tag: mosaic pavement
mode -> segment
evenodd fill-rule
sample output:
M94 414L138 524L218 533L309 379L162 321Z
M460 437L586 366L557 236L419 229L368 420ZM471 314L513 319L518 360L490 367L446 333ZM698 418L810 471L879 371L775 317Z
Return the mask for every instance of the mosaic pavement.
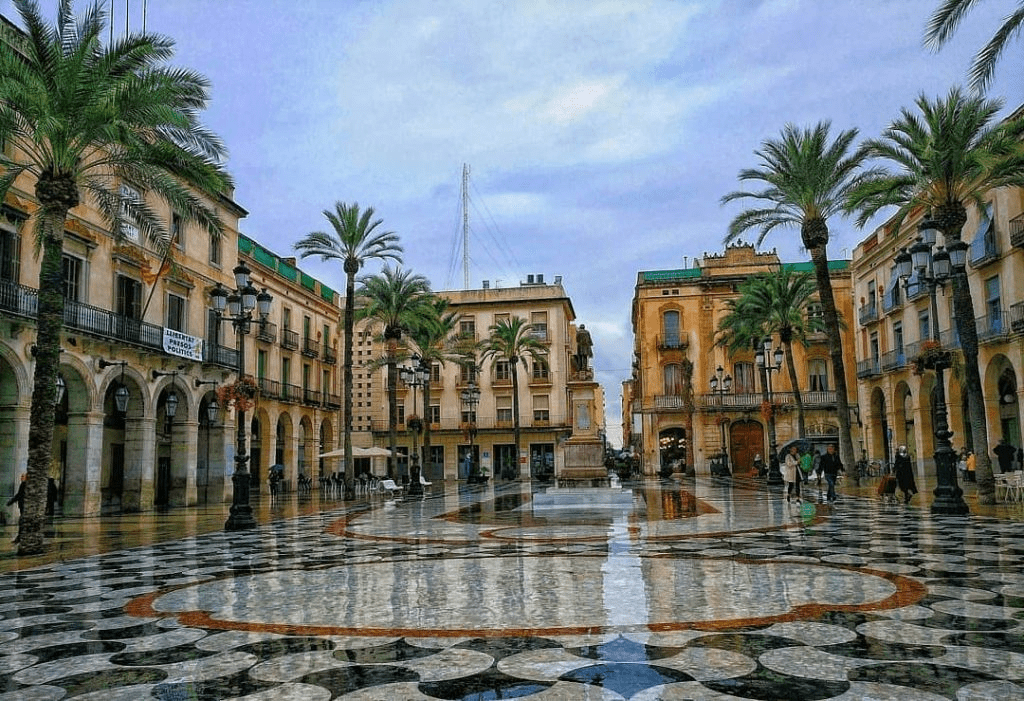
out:
M0 700L178 700L315 701L333 699L602 699L661 700L796 699L1024 699L1024 523L980 516L936 517L913 505L884 505L869 497L844 496L836 505L793 504L757 484L701 481L627 484L622 489L553 493L521 483L491 487L455 487L416 501L373 499L358 506L279 520L248 533L213 533L0 575Z

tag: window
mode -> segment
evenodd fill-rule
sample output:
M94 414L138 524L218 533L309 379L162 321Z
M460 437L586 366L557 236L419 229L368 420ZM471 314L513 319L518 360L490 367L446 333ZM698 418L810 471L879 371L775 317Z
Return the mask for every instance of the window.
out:
M548 363L545 359L536 359L533 363L532 375L535 380L545 380L549 379L550 371L550 367Z
M476 335L475 326L475 319L471 317L466 318L462 318L459 323L459 334L464 338L475 339Z
M116 313L130 319L141 319L142 286L140 282L123 275L118 275L116 283Z
M119 190L121 203L120 214L122 220L120 223L120 234L124 239L135 243L139 243L139 231L137 223L137 219L134 213L142 204L140 192L133 187L122 183Z
M504 324L506 325L510 323L510 314L506 313L495 313L493 321L494 325Z
M747 362L734 363L733 370L733 391L737 394L751 394L756 393L754 367L753 363Z
M537 395L533 397L533 418L535 423L546 423L550 421L549 402L549 397L546 395Z
M15 232L5 229L0 229L0 281L18 283L20 279L20 236Z
M266 375L267 357L267 351L260 349L257 352L257 379L264 379Z
M496 417L498 422L509 424L513 422L512 396L499 396L495 398L496 406Z
M477 383L477 368L473 365L462 365L460 368L460 384Z
M820 331L824 329L824 311L821 302L809 302L805 307L808 324L810 328Z
M282 386L289 384L290 376L290 365L291 361L289 357L281 357L281 382Z
M441 418L440 404L432 404L428 406L427 422L431 424L440 424Z
M442 369L441 364L436 362L432 362L430 368L430 383L439 383L442 381L441 374Z
M398 404L396 408L397 410L397 419L399 426L404 425L406 420L405 417L405 408L404 404Z
M828 382L827 365L825 360L820 358L813 358L808 360L809 387L809 391L814 392L820 392L829 391Z
M291 329L291 310L286 307L282 307L282 323L283 329L287 331Z
M494 370L495 374L495 380L499 382L507 382L511 380L511 363L507 360L499 360L495 362Z
M474 423L477 421L477 414L475 410L470 410L463 408L461 415L461 422L465 424Z
M311 366L307 363L302 364L302 387L304 392L308 392L311 388Z
M902 322L898 321L893 323L893 349L895 352L898 360L902 361L904 357L904 336Z
M987 202L980 211L979 225L974 238L970 245L970 262L976 262L997 255L995 226L993 222L994 206L992 202Z
M877 332L873 332L870 337L870 357L877 369L880 359L880 350L878 334Z
M986 279L984 284L985 294L985 306L988 323L988 330L995 333L999 333L1002 331L1001 306L1001 299L1000 280L998 275Z
M883 301L883 310L887 311L896 307L901 303L901 298L900 293L901 287L899 278L896 272L895 266L893 266L890 272L890 280L885 290Z
M172 241L177 248L181 251L184 251L185 247L185 234L181 217L176 213L172 213L171 222L171 231Z
M64 296L66 300L75 301L84 301L82 295L82 282L84 263L82 260L76 257L65 254L62 257L62 270L64 286Z
M547 312L532 312L530 322L533 328L533 336L539 340L544 341L548 341L548 316Z
M918 314L919 340L923 341L931 338L931 329L930 316L928 310L921 310Z
M212 265L220 267L222 261L222 236L209 236L209 261Z
M867 284L867 290L866 311L869 313L874 313L876 301L876 285L874 280L869 280Z
M186 299L176 294L168 294L167 299L165 324L167 328L184 333L186 330Z
M680 347L680 315L678 311L668 311L663 314L663 347L672 348Z
M667 395L678 396L683 394L683 384L681 368L679 364L668 364L663 368L664 392Z

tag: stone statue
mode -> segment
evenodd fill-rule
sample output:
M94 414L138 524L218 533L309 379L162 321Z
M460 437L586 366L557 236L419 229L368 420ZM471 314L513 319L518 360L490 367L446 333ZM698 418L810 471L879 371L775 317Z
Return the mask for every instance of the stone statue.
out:
M577 348L576 353L578 370L582 371L588 369L588 364L589 360L593 355L591 334L586 329L585 325L581 324L577 331L576 338Z

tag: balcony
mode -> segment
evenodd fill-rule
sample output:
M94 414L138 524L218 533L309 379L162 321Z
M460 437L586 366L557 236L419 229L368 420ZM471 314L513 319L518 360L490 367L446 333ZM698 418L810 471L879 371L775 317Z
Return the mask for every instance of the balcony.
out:
M264 342L272 343L276 342L277 336L277 325L270 322L264 322L257 325L256 330L256 340Z
M282 329L280 343L282 348L289 350L297 350L299 346L299 336L298 332L287 329Z
M282 383L281 386L280 399L283 401L297 404L301 402L303 394L302 388L296 385Z
M337 354L335 350L327 345L323 345L323 362L330 364L335 364L337 361Z
M654 400L654 410L680 411L687 408L686 400L683 395L655 395Z
M257 382L259 386L261 396L267 399L280 399L280 383L266 378L258 378Z
M1024 302L1019 302L1014 304L1010 307L1008 316L1011 330L1014 333L1019 333L1024 332Z
M163 355L169 355L164 350L164 327L122 315L73 300L65 300L63 326L68 329L95 336L102 339L139 347ZM0 281L0 310L6 314L27 319L36 319L38 312L38 290L7 281ZM233 369L237 368L237 350L206 342L204 346L203 361Z
M980 317L976 319L976 325L979 342L996 341L1008 336L1011 332L1011 323L1009 315L1005 309L997 312Z
M331 393L325 393L325 398L324 405L329 409L339 409L342 404L342 398L340 395Z
M988 229L992 234L977 237L971 242L968 255L969 264L974 268L979 268L999 259L998 243L994 234L994 229Z
M1009 225L1011 245L1024 248L1024 214L1021 214L1010 220Z
M317 358L321 355L320 343L312 338L307 337L303 339L302 354L304 356L313 358Z
M763 395L758 392L735 394L721 394L711 393L703 394L698 397L698 404L700 409L706 411L734 411L745 412L759 410L763 401ZM816 391L805 390L801 392L801 401L805 409L835 408L837 402L837 394L834 390ZM776 406L796 406L796 397L794 392L771 392L772 403Z
M878 308L876 302L872 302L864 305L859 309L858 316L859 322L862 326L878 320Z
M699 395L698 400L699 407L704 410L734 411L743 411L758 408L762 402L762 395L758 392L745 392L741 393L708 393Z
M303 390L303 403L307 405L318 406L321 404L321 392L315 389L305 388Z
M552 384L549 373L539 376L531 374L529 378L528 382L530 386L548 386Z
M900 284L896 284L886 290L882 298L882 309L883 313L888 314L898 310L901 308L903 301L902 288Z
M688 339L683 337L677 333L672 334L660 335L656 337L656 342L658 350L664 351L669 350L686 350L689 344Z
M896 370L908 366L906 349L898 350L888 351L881 354L881 369L883 372Z
M881 367L880 358L857 361L857 378L861 379L881 374Z

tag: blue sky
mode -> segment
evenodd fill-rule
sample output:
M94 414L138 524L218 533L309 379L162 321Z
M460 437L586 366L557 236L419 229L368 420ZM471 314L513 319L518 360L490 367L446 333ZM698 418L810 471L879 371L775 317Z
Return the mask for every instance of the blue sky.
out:
M719 206L720 196L738 188L739 169L758 165L752 151L790 122L803 126L830 118L835 129L858 128L864 138L875 136L921 92L933 97L965 82L970 59L1017 0L979 2L949 46L937 54L922 46L923 26L939 0L731 0L714 1L552 0L379 0L147 0L147 29L176 39L176 63L209 76L213 98L204 122L226 141L239 204L250 212L240 229L282 256L306 233L328 226L322 212L339 200L371 207L403 241L406 267L429 277L435 290L462 288L460 188L463 163L471 165L470 284L516 285L529 274L561 275L579 318L593 334L597 377L606 389L609 437L620 440L620 383L629 377L631 350L630 304L638 271L681 267L706 253L721 251L724 232L741 205ZM991 94L1003 98L1009 110L1023 103L1018 41L1001 62ZM831 222L831 257L847 257L864 233L842 219ZM764 242L785 260L806 260L796 232L779 231ZM343 287L341 267L309 260L299 265L336 289ZM143 0L127 1L131 29L141 29ZM126 0L114 0L114 32L124 32ZM16 18L9 0L2 0L3 14ZM40 0L50 18L56 2Z

